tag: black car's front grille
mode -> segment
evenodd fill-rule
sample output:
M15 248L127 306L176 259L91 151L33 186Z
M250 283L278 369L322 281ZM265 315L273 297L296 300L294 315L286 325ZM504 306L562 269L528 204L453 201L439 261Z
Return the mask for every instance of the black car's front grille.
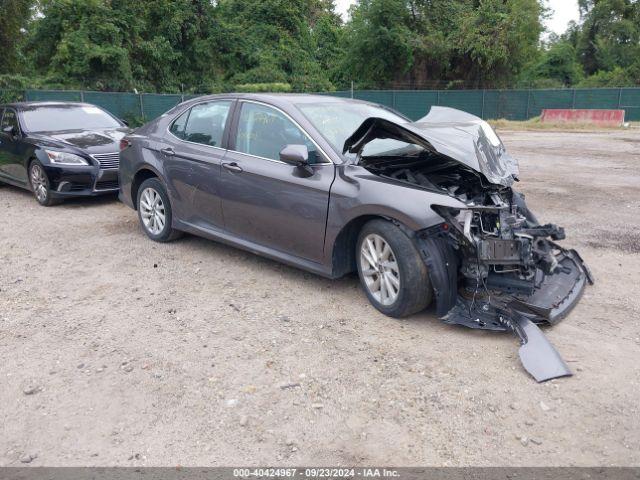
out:
M97 191L102 190L108 190L117 189L119 188L119 184L118 180L111 180L109 181L98 181L95 186L95 190Z
M119 152L114 152L116 153L95 154L91 156L98 161L101 169L118 169L119 165Z

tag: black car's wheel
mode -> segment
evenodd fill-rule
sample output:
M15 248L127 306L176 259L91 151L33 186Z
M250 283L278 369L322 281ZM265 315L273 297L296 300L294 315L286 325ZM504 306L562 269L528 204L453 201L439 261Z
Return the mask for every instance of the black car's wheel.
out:
M432 299L432 289L425 264L411 240L394 224L385 220L373 220L365 224L359 235L356 253L359 278L371 303L381 312L392 317L404 317L420 311L427 307Z
M149 238L155 241L162 242L166 242L171 241L181 236L182 232L172 228L172 211L169 197L164 186L160 180L156 178L151 178L144 181L139 187L137 200L138 214L141 226Z
M60 199L51 197L50 183L47 175L41 163L37 160L33 160L29 166L29 183L35 198L41 206L52 206L61 203Z

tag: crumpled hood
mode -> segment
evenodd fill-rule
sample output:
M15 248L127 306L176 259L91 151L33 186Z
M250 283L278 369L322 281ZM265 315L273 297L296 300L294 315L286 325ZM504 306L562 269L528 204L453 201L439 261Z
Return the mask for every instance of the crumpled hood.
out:
M124 127L116 129L93 130L49 132L43 132L31 134L31 138L36 138L47 143L53 147L66 146L75 147L82 150L87 153L97 153L119 151L119 141L125 136L129 129Z
M345 142L343 152L358 153L361 163L366 162L366 157L360 157L365 145L375 139L392 139L414 144L463 164L483 174L489 182L510 187L518 173L518 162L507 153L503 144L490 126L480 118L462 111L446 107L432 107L428 115L415 122L397 123L385 119L374 117L368 118Z

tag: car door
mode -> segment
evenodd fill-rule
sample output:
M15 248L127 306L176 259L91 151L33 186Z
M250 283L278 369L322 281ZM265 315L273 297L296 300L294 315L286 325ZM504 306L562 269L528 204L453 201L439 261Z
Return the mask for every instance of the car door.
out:
M311 261L320 262L322 258L330 188L335 174L335 167L315 143L291 117L275 107L252 101L241 101L235 128L230 137L230 147L222 165L221 183L222 205L225 227L228 231L240 237ZM287 144L304 144L308 147L312 173L279 160L279 151Z
M0 175L7 177L12 180L22 183L26 183L27 179L26 169L22 161L22 154L27 147L21 143L21 132L16 111L11 108L5 108L2 117L0 124ZM13 128L16 134L15 136L4 131L9 128Z
M219 191L220 183L221 163L226 151L223 142L233 100L217 100L197 104L177 118L171 125L165 139L165 145L160 150L164 156L164 164L170 188L176 200L177 218L188 223L201 227L223 229L221 200Z

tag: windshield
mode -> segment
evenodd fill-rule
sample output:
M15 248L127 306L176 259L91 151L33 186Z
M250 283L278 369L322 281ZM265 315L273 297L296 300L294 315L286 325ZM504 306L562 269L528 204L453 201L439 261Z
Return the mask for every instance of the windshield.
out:
M73 130L103 129L110 128L118 128L122 126L116 119L101 109L97 107L89 105L59 105L51 106L45 105L28 107L22 111L22 116L25 128L30 132L43 132Z
M342 154L344 143L368 117L377 117L389 120L393 122L403 124L409 122L406 118L383 107L364 103L349 103L328 102L324 103L301 103L296 105L306 118L311 122L338 153ZM390 139L376 139L366 146L363 156L379 155L406 147L406 143ZM355 159L355 154L346 153L343 156L350 160Z

